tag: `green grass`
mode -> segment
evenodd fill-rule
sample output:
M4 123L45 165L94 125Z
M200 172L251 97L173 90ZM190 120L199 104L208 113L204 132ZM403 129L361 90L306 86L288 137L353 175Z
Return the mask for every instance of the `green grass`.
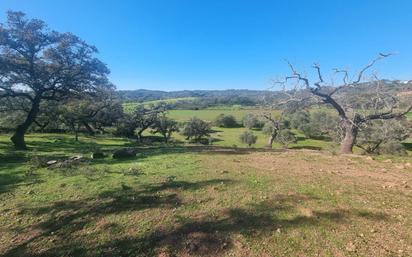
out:
M412 237L410 233L412 204L410 200L410 189L404 187L403 181L411 181L412 170L392 168L394 164L366 160L362 157L342 157L303 151L292 152L268 151L261 149L235 149L177 145L173 146L140 147L137 158L116 161L110 157L99 160L92 160L68 169L48 169L35 166L37 155L47 160L64 158L79 154L88 156L93 149L99 148L109 154L119 147L134 145L131 141L110 137L80 137L80 142L75 142L71 135L51 134L30 134L27 138L30 151L15 151L10 146L9 135L0 135L0 255L7 256L173 256L316 256L385 256L412 255ZM238 131L224 129L227 144L235 143ZM398 162L411 161L405 157ZM305 142L311 146L318 142ZM391 188L382 189L387 183Z
M241 124L243 118L246 114L250 113L261 114L262 111L258 109L253 109L249 108L245 109L240 109L228 107L222 107L218 108L209 109L193 110L171 110L168 112L168 116L178 121L183 122L188 120L192 117L196 117L208 121L214 121L219 114L233 115L240 124Z
M153 105L161 103L167 103L171 104L176 103L183 101L191 101L197 99L196 97L184 97L180 98L173 98L160 100L146 101L142 103L134 102L129 102L123 103L123 107L126 112L129 112L134 109L137 105L141 104L148 105Z

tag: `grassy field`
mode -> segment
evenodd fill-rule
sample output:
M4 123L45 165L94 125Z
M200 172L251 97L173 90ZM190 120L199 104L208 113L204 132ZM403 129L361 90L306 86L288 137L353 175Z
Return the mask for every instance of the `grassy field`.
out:
M37 167L39 157L49 160L63 158L79 154L88 156L93 149L100 148L108 154L119 147L134 145L127 140L102 137L95 138L81 137L79 143L67 135L39 134L27 136L30 152L13 151L6 135L0 138L0 255L7 256L178 256L412 256L411 212L412 178L411 157L394 159L393 163L371 160L361 156L338 156L307 150L293 151L187 146L140 147L138 157L119 161L109 157L99 160L90 160L75 167L63 169L52 169Z
M240 124L244 116L248 113L252 113L259 114L261 111L258 109L234 109L229 107L227 108L213 109L191 110L172 110L168 111L168 116L179 121L186 121L192 117L196 117L208 121L214 121L219 114L233 115Z
M142 103L134 102L129 102L123 103L123 107L126 112L128 112L134 109L137 105L142 104L149 105L153 105L161 103L177 103L183 101L191 101L197 99L196 97L183 97L181 98L172 98L168 99L160 100L147 101Z

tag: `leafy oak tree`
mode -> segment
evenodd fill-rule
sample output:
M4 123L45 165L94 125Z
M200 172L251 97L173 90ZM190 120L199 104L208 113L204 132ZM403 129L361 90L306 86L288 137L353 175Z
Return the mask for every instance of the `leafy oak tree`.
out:
M76 94L83 94L92 93L99 87L108 85L107 80L108 68L94 56L97 52L96 47L90 45L71 33L61 33L50 30L43 21L36 19L28 19L24 13L20 12L8 11L6 24L0 24L0 98L6 98L12 101L21 101L25 103L24 110L25 116L23 120L16 128L11 140L17 149L26 149L25 134L36 119L40 111L41 104L45 101L60 101L68 98Z

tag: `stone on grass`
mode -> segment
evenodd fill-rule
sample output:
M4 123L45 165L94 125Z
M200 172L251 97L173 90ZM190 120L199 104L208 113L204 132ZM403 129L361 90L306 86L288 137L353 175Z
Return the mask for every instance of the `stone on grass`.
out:
M49 160L51 161L47 161L46 164L49 166L57 163L57 160Z
M121 148L123 149L119 149L115 151L114 150L113 157L115 159L128 158L135 157L137 152L137 150L133 148Z

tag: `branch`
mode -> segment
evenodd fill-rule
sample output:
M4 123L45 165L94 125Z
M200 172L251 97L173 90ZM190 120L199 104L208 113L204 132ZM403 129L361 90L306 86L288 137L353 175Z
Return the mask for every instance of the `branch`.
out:
M362 69L361 70L358 74L357 79L350 84L352 84L354 85L359 83L362 79L364 72L365 72L373 66L379 61L385 58L389 57L393 55L392 53L385 54L381 53L380 52L378 57L377 57L368 64Z
M397 118L401 117L412 111L412 105L404 111L399 113L392 113L392 110L388 112L378 114L374 114L367 116L361 120L363 121L363 122L372 120L381 119L383 120Z

